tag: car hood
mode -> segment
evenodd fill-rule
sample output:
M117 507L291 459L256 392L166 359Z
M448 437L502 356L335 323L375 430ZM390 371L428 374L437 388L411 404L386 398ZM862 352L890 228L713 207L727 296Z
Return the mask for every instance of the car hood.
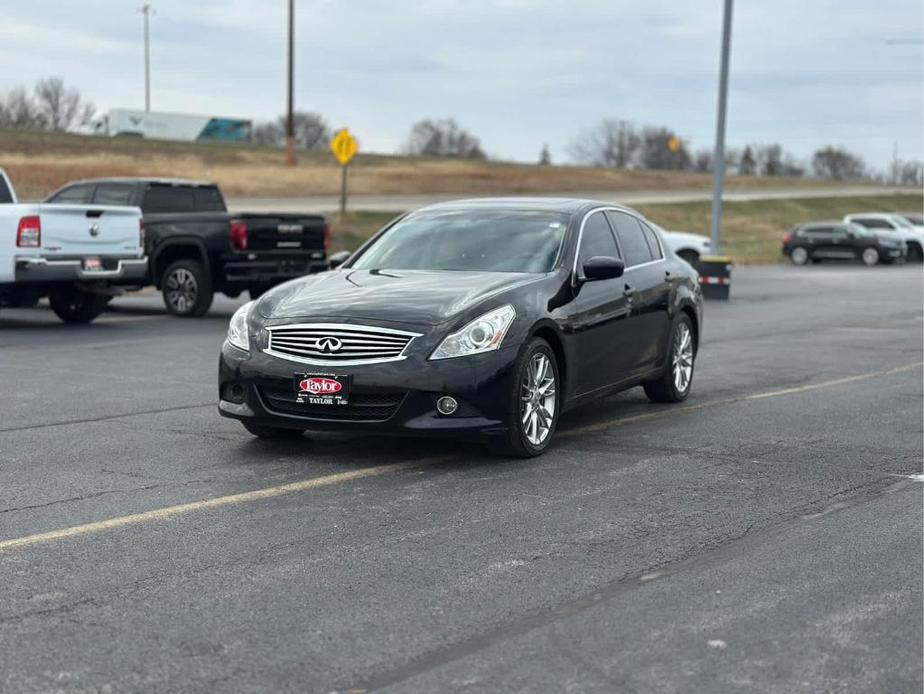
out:
M441 323L495 295L541 279L545 275L487 272L396 270L363 270L342 269L308 276L282 284L265 295L256 304L257 311L266 319L320 318L344 318L433 325Z

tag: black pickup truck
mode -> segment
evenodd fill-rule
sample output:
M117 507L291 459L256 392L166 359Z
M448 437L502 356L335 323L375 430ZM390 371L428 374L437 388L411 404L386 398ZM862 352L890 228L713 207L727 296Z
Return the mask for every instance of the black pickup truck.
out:
M286 280L326 269L330 229L322 216L302 214L229 214L220 191L215 184L173 179L110 178L70 182L47 197L47 203L127 205L141 207L145 229L145 251L149 260L147 282L161 290L167 310L177 316L202 316L209 310L215 290L234 298L247 289L253 299L273 286Z

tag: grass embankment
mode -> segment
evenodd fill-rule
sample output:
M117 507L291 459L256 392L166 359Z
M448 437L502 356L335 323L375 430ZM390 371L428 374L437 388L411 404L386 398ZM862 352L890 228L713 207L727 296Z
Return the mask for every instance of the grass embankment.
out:
M885 195L877 196L792 199L725 203L723 207L722 250L740 265L774 264L783 261L780 251L782 235L798 223L842 218L846 214L861 211L890 211L921 210L924 200L921 195ZM709 235L712 203L707 202L639 204L636 209L666 229ZM350 213L342 221L336 211L328 215L332 222L334 250L353 250L373 233L398 215L393 212L358 211Z
M67 134L0 130L0 167L6 169L23 199L40 199L69 180L109 176L159 176L212 180L219 184L227 197L295 197L339 194L340 169L329 152L302 152L295 168L286 167L282 150L247 145L196 143L82 136ZM478 195L655 190L708 190L711 184L710 174L669 171L633 171L571 166L542 166L527 164L360 154L354 159L349 172L351 194L452 193L462 195ZM825 185L813 181L779 178L729 177L728 189Z

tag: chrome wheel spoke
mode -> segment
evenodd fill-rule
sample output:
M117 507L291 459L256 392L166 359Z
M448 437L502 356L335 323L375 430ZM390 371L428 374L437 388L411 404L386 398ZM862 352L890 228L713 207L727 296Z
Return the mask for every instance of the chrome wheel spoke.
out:
M546 354L536 353L529 360L520 389L520 416L523 434L530 443L537 446L542 444L548 437L553 426L556 403L556 381L550 358Z

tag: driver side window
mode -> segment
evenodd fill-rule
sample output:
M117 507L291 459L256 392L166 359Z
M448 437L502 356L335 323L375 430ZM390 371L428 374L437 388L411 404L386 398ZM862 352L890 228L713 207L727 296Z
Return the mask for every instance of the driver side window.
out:
M602 211L596 212L587 219L584 226L578 257L579 270L583 266L584 262L593 257L598 256L621 257L612 231Z

